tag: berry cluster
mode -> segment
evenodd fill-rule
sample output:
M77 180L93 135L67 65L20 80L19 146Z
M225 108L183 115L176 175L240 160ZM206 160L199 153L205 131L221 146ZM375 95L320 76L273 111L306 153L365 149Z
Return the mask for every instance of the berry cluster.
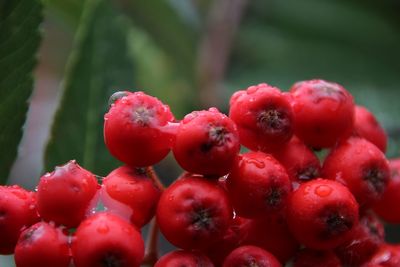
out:
M132 267L148 264L158 267L199 266L218 266L229 267L244 266L278 267L290 262L295 267L319 267L360 266L365 267L400 266L400 245L386 244L381 219L391 223L400 223L400 159L386 160L385 155L387 136L372 113L364 107L355 105L352 95L340 85L322 80L312 80L295 83L288 93L266 84L260 84L232 94L228 117L215 108L192 112L177 122L168 106L157 99L142 92L117 92L110 99L110 108L104 119L104 140L111 154L125 164L111 172L107 177L98 177L71 161L42 176L36 191L29 192L17 186L0 186L0 254L14 254L17 267L69 266L84 267ZM185 171L168 187L164 188L151 166L162 160L171 150L177 162ZM154 246L158 227L168 241L179 249L159 257ZM149 223L155 215L149 245L146 249L141 234L141 228ZM326 149L327 155L324 159L314 152Z

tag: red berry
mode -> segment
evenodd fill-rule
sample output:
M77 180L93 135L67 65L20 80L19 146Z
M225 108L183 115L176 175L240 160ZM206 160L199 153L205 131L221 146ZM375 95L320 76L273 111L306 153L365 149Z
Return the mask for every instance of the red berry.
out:
M35 194L24 189L16 185L12 186L0 186L0 254L12 254L20 234L21 229L28 227L38 221Z
M390 177L390 171L387 159L383 153L374 145L365 139L352 137L347 140L331 151L325 160L323 166L323 177L336 180L347 186L362 207L369 207L381 197L385 189Z
M340 267L342 266L338 257L331 251L327 250L323 251L319 250L313 250L305 248L305 249L300 250L296 256L293 262L293 267Z
M254 246L242 246L237 248L230 253L226 258L223 264L223 267L250 267L254 266L263 267L280 267L282 266L276 258L270 253L258 247Z
M350 239L335 249L336 253L341 260L342 263L346 266L359 266L366 261L376 252L378 248L384 241L384 229L382 223L380 223L376 217L371 214L366 214L360 218L359 224L355 228L352 233Z
M207 180L203 178L188 174L176 181L165 190L160 199L157 210L157 220L161 231L167 239L175 246L185 249L192 249L205 248L211 243L220 239L228 228L232 219L233 213L228 197L225 191L214 181Z
M124 96L116 100L104 118L104 136L105 142L111 154L124 163L137 167L149 166L158 162L166 156L172 146L174 135L170 123L175 120L168 106L164 104L157 99L142 92L135 92L133 93L128 93Z
M154 267L185 267L212 267L214 266L210 259L206 256L199 252L195 251L184 251L174 251L164 255L157 262Z
M138 227L141 227L148 223L154 215L161 192L160 190L147 175L145 169L135 168L127 166L122 166L111 172L103 181L102 202L109 212L118 214L125 217Z
M95 176L90 172L81 167L75 161L71 161L62 166L57 166L53 172L43 175L40 179L37 195L38 209L40 216L47 221L53 221L57 224L66 226L67 227L76 227L85 217L91 202L97 192L98 187L99 187Z
M279 259L281 263L285 263L291 258L293 257L299 248L299 242L297 241L289 230L286 222L283 217L276 216L274 217L270 217L258 219L252 219L248 224L246 229L248 233L242 245L254 245L264 249L270 252Z
M400 205L396 204L400 202L400 159L393 159L389 161L391 173L391 177L385 190L380 200L376 203L374 207L374 211L383 219L388 222L393 223L400 223Z
M289 142L282 146L283 147L272 155L285 167L290 178L296 188L300 182L301 183L320 176L321 170L321 165L319 160L312 150L305 145L301 140L294 136Z
M140 232L129 223L117 216L109 213L97 213L81 223L77 229L72 244L72 254L74 263L76 267L102 267L106 266L121 267L139 267L144 257L144 244Z
M308 145L315 148L322 148L331 147L335 145L337 141L347 138L352 133L354 122L354 105L353 98L349 92L340 85L335 83L329 82L322 80L309 80L294 84L291 89L293 111L295 115L295 134Z
M385 131L381 126L373 114L366 108L362 106L355 106L355 119L354 130L355 134L361 137L366 139L375 145L384 153L386 152L387 142L387 137Z
M287 221L290 229L298 241L302 243L307 247L318 250L332 249L345 242L358 222L358 205L352 194L346 187L339 183L331 180L321 179L316 179L300 185L298 189L292 193L287 206Z
M286 171L282 165L270 155L260 152L249 152L238 157L227 179L227 187L229 195L236 213L243 217L251 218L275 214L279 213L285 207L287 198L291 190L291 184Z
M399 245L382 244L379 248L377 252L366 263L361 266L363 267L396 267L400 266L400 245Z
M63 233L61 229L57 228L52 225L45 222L39 222L22 232L15 250L15 261L17 267L40 267L49 266L66 267L70 266L70 250L68 242L68 236Z
M227 174L230 170L234 160L239 151L240 147L239 138L236 126L230 118L219 112L216 108L212 108L207 111L195 111L187 115L181 122L178 129L174 146L173 151L175 158L181 167L187 171L193 173L219 177Z
M237 124L241 143L245 146L253 150L261 150L267 152L273 151L279 149L281 145L289 141L293 133L293 112L289 101L286 95L281 92L278 88L265 84L260 84L255 86L251 86L245 91L238 91L231 97L230 104L230 109L229 116Z

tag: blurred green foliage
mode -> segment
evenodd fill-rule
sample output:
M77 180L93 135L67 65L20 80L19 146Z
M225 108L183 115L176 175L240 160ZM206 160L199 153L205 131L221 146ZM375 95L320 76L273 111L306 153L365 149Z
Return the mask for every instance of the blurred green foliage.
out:
M28 100L31 94L33 86L33 79L32 72L36 62L35 54L40 42L39 26L42 20L42 6L40 1L36 0L17 0L15 1L1 1L0 4L0 146L1 150L0 157L0 184L5 182L17 154L17 148L22 136L22 127L24 123L28 109Z

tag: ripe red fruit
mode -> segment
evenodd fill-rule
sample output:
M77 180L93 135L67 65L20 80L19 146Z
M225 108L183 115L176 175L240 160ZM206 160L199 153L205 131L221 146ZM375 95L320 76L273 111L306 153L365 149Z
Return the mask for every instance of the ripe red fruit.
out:
M280 267L282 266L276 258L270 253L258 247L254 246L242 246L237 248L230 253L226 258L223 264L223 267L242 267L246 266L273 267Z
M319 160L312 150L304 144L301 140L294 136L289 142L282 146L282 148L274 153L273 155L285 168L295 188L297 188L298 184L302 183L317 177L320 177L321 169L321 165Z
M295 257L293 261L293 267L341 267L342 265L339 259L332 251L328 250L323 251L321 250L313 250L305 248L305 249L300 250Z
M380 223L376 216L370 214L366 214L361 217L359 223L355 228L352 233L350 239L335 249L336 253L341 260L342 263L346 266L359 266L366 261L376 252L378 248L384 241L384 229L382 223Z
M219 177L227 174L230 170L234 160L239 151L240 147L239 138L236 126L230 118L220 112L215 108L210 108L209 110L195 111L187 115L180 123L178 128L175 142L173 147L173 151L175 158L181 167L187 171L193 173Z
M270 217L257 219L253 219L248 223L246 228L247 232L243 245L254 245L264 249L272 253L282 263L286 262L293 257L299 248L300 245L289 230L285 219L279 216Z
M377 252L366 263L361 266L363 267L396 267L400 266L400 245L399 245L382 244L379 248Z
M230 100L230 107L229 116L237 124L241 143L245 146L253 150L261 150L266 152L270 152L279 149L281 145L289 141L293 133L293 112L289 101L286 95L281 92L278 88L263 83L255 86L251 86L245 91L238 91L234 93Z
M385 131L381 126L373 114L366 108L362 106L355 106L355 117L354 130L355 134L361 137L366 139L375 145L384 153L386 152L387 142L387 137Z
M97 181L94 175L80 166L73 160L62 166L57 166L53 172L43 175L40 179L37 195L38 209L41 218L47 221L53 221L57 224L66 226L67 227L76 227L85 217L90 204L97 191L98 187Z
M64 234L60 228L56 228L52 225L45 222L40 222L24 230L21 234L15 249L15 261L17 267L40 267L49 266L66 267L70 266L71 257L70 254L70 250L68 242L68 236Z
M384 192L390 177L390 171L388 162L383 153L374 145L365 139L353 137L347 140L331 151L325 160L323 166L323 177L335 180L347 186L362 207L369 207L379 199Z
M338 84L321 80L309 80L295 83L290 90L292 97L292 105L295 116L295 134L308 145L315 148L325 148L334 146L337 141L347 138L352 133L354 122L354 105L353 98L347 90Z
M181 251L174 251L166 254L160 258L154 266L155 267L183 267L181 266L188 267L213 267L213 264L207 256L197 251L185 251L179 250Z
M156 98L148 95L142 92L134 92L117 99L111 106L109 111L104 118L104 135L105 143L111 154L119 160L131 166L140 167L149 166L158 162L166 156L172 146L174 135L170 123L175 120L168 106L164 104Z
M229 196L236 213L240 216L250 218L258 217L280 213L285 206L287 198L291 190L291 184L286 171L282 165L270 155L260 152L251 152L239 155L227 179L227 188Z
M166 239L176 246L185 249L194 249L205 248L211 243L220 239L228 228L233 216L233 211L226 192L218 185L216 181L210 181L198 176L187 174L176 181L165 190L162 195L159 202L156 215L159 226Z
M103 203L109 212L118 214L125 217L138 227L140 228L149 222L155 213L158 201L161 194L160 190L148 176L145 169L122 166L111 172L103 181L103 190L101 195Z
M74 263L76 267L102 267L107 266L130 267L139 267L144 257L144 244L140 232L129 223L117 216L109 213L98 213L88 218L79 225L75 234L72 244L72 255Z
M389 180L388 184L380 200L378 200L373 209L381 218L388 222L393 223L400 223L400 205L397 204L400 203L400 159L393 159L389 161L389 163L391 172L391 176Z
M318 250L333 249L347 240L358 221L358 204L349 190L341 184L335 181L323 179L317 179L301 184L297 191L294 191L289 199L287 207L287 221L290 229L298 241L302 243L307 247Z
M12 254L18 239L20 232L23 227L28 227L38 221L35 194L24 189L16 185L12 186L0 186L0 254Z

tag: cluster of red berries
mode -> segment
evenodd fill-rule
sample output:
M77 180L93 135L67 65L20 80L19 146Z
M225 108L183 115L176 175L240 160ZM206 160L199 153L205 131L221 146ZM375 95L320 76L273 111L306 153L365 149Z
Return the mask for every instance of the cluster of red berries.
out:
M84 267L135 267L145 262L145 249L140 230L155 216L158 227L167 240L179 249L163 256L154 263L156 267L201 266L219 266L228 267L243 266L276 267L291 261L293 267L317 267L360 266L365 267L400 266L400 245L386 244L381 219L391 223L400 223L400 160L387 160L384 155L388 138L372 113L363 107L355 105L351 94L340 85L322 80L297 82L288 93L266 84L260 84L235 93L231 98L229 116L223 114L215 108L190 113L180 121L176 121L168 106L157 99L142 92L119 92L112 95L110 108L104 119L104 140L111 154L125 164L98 181L96 176L72 161L42 176L36 192L29 192L17 186L0 186L0 254L14 254L17 267L69 266ZM150 166L162 160L171 151L185 172L166 189L162 186ZM318 158L314 151L328 149L328 155L323 159ZM241 145L247 148L248 152L240 153Z

